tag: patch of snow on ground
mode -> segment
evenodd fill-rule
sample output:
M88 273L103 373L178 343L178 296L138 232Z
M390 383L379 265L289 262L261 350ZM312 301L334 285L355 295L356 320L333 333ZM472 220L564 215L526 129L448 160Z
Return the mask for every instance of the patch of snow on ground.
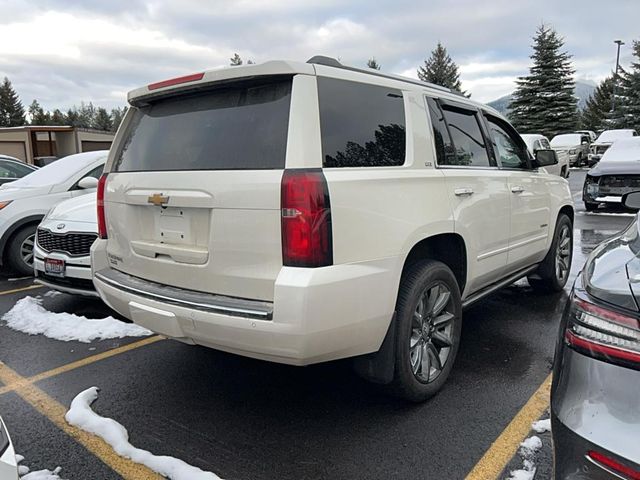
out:
M151 336L151 331L137 325L125 323L112 317L96 320L67 313L56 313L46 310L42 305L42 300L27 296L16 303L11 310L2 316L2 320L12 329L33 335L42 334L50 338L65 341L70 341L74 340L86 343L96 340L130 337Z
M551 419L547 419L543 420L539 420L533 423L532 426L533 430L537 433L543 433L547 432L551 430Z
M68 423L81 429L100 437L110 445L118 455L144 465L157 473L173 480L219 480L218 476L211 472L206 472L183 461L169 456L157 456L148 451L137 448L129 444L128 433L124 426L112 419L99 416L91 408L91 404L98 398L98 387L91 387L77 395L72 402L69 410L65 416Z
M537 469L534 462L535 453L542 447L542 442L540 438L536 436L533 436L528 438L520 444L519 453L523 460L523 468L518 470L511 471L508 480L533 480Z
M52 471L46 469L30 472L30 468L25 465L18 465L18 472L21 480L62 480L60 476L58 475L62 469L58 466ZM21 463L25 458L21 455L16 454L15 456L17 463Z
M56 290L49 290L43 294L45 298L46 297L55 297L61 295L65 295L61 292Z

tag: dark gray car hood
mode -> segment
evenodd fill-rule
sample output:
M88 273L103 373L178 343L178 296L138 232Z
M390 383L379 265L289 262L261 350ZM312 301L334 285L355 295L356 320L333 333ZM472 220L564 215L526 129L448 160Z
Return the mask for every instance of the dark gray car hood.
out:
M612 161L599 162L593 168L588 171L588 176L595 176L610 175L614 174L618 175L631 174L635 174L640 175L640 159L638 160Z
M638 230L637 218L626 230L596 247L589 256L583 270L583 284L589 294L604 301L629 310L640 311L638 307L640 303L640 236Z

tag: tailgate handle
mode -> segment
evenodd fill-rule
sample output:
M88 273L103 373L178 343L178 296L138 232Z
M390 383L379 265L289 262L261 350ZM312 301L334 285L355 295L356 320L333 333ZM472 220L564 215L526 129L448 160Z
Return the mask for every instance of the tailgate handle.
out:
M474 192L472 188L467 188L458 188L454 190L454 194L457 196L469 196L473 194Z
M209 254L206 248L190 246L188 247L155 242L131 241L131 247L134 252L139 255L150 258L167 257L171 258L174 262L195 265L200 265L205 264L208 260Z

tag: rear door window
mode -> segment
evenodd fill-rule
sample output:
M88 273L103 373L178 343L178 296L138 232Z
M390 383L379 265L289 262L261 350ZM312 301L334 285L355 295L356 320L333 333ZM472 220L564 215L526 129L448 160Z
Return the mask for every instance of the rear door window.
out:
M318 77L318 85L323 161L323 167L366 167L399 166L404 164L406 144L404 103L402 92L396 89L322 77Z
M448 126L455 150L455 155L450 157L445 165L465 166L474 167L487 167L491 166L484 138L481 129L478 117L477 112L444 104L442 108L446 122Z
M285 162L292 79L282 80L232 86L209 91L163 99L135 110L123 140L116 155L114 170L121 171L225 170L234 169L283 169Z

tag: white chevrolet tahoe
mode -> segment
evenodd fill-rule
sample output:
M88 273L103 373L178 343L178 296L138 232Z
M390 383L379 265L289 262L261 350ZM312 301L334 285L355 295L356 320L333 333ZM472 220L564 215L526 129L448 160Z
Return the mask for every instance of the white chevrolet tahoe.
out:
M374 71L351 68L323 56L304 63L277 61L205 72L152 84L129 93L130 108L116 136L98 191L98 239L91 248L94 283L103 301L134 322L170 338L256 358L300 366L354 356L356 372L407 399L420 402L438 391L451 371L460 342L463 308L501 287L527 276L533 288L560 291L567 281L572 253L573 204L566 180L537 168L555 162L554 152L539 150L534 159L515 130L494 110L441 87Z

